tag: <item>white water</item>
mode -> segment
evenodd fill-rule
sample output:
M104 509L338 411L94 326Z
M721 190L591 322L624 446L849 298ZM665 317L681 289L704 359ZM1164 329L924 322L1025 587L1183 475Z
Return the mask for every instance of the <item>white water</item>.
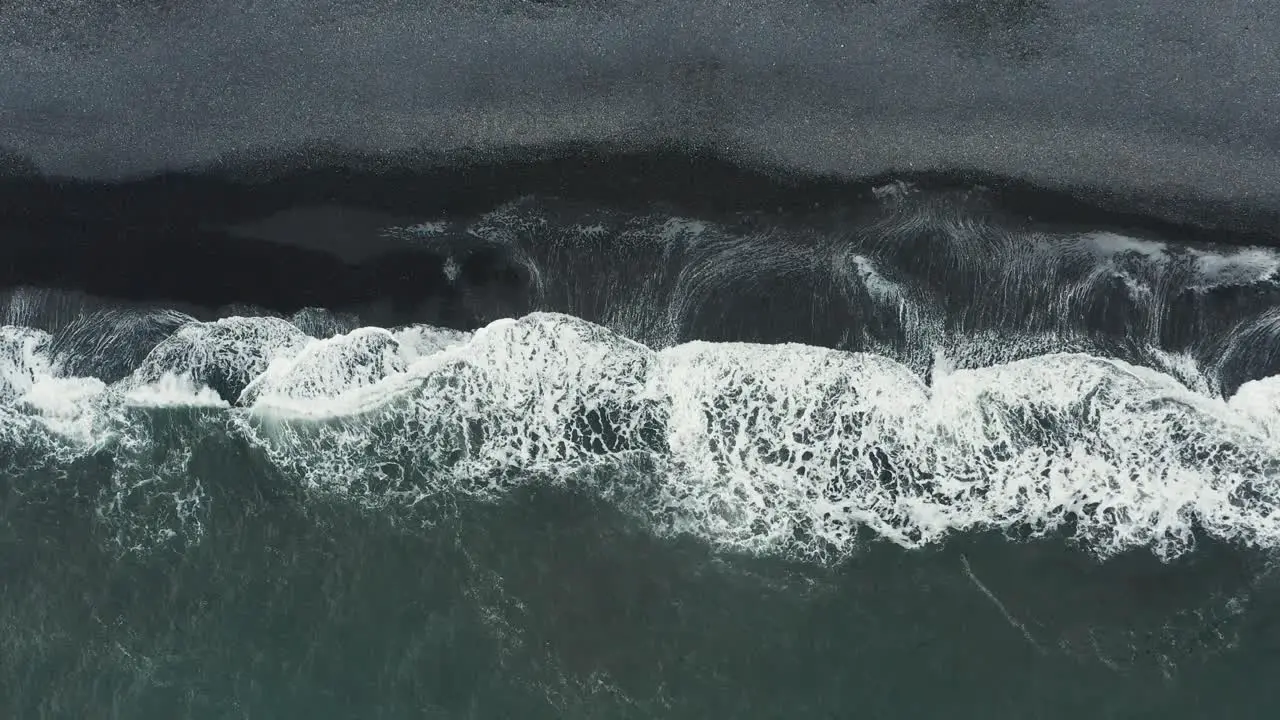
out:
M1085 354L1051 354L985 368L952 370L940 361L928 382L891 358L798 345L688 343L656 351L572 316L536 314L494 323L472 335L421 326L394 331L368 327L320 340L277 318L236 318L187 325L156 347L133 375L109 387L92 378L64 377L44 352L45 333L9 327L0 330L0 439L64 465L92 453L114 453L117 471L107 495L111 509L166 506L164 522L188 520L204 501L202 486L186 472L192 445L210 432L230 430L260 448L282 472L316 492L337 493L362 504L407 503L451 493L494 499L522 482L576 483L643 515L657 533L689 533L728 549L832 559L852 552L864 530L911 548L935 542L958 530L1028 528L1038 533L1069 529L1101 556L1144 545L1165 558L1189 550L1195 523L1217 538L1260 547L1280 547L1280 378L1249 382L1228 400L1193 392L1167 374Z

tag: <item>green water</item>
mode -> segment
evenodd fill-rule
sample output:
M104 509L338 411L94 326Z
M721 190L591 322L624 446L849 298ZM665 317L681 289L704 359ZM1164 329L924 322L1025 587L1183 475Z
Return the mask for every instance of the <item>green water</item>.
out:
M250 455L216 442L191 464L210 498L199 537L141 552L122 550L90 491L97 469L5 479L0 530L0 717L16 718L1276 718L1275 679L1280 668L1280 591L1261 556L1207 543L1170 566L1140 552L1101 563L1058 539L1024 543L996 536L960 536L937 548L910 552L870 538L857 556L830 568L720 553L699 538L660 538L609 504L562 487L517 491L492 504L472 501L395 510L362 508L340 498L315 497L285 483Z

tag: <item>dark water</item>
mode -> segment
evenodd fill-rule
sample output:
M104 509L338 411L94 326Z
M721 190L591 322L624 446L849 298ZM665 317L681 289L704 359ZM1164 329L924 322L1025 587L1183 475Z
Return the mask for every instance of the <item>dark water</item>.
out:
M0 393L0 716L18 718L848 718L1271 718L1277 705L1269 684L1280 667L1280 579L1275 572L1276 459L1266 384L1276 373L1274 250L1199 244L1058 219L1019 224L989 201L894 186L850 209L804 220L697 218L526 199L469 219L422 216L372 222L364 237L399 244L399 263L437 273L390 305L347 290L381 276L353 258L330 289L335 311L203 306L199 280L161 306L26 288L6 294ZM304 246L321 240L289 231L336 217L302 213L271 232ZM347 394L395 381L408 389L357 407ZM280 275L273 292L296 300L308 278ZM454 326L388 332L367 325L408 321ZM23 256L27 268L60 268L50 253Z
M716 552L694 540L660 540L609 505L568 488L521 492L495 504L465 503L391 514L360 511L346 503L305 499L239 444L215 435L199 442L191 471L211 494L204 541L185 550L129 554L107 550L103 526L75 487L96 481L92 469L73 479L9 478L3 495L3 703L7 717L380 718L459 717L812 717L1265 718L1275 711L1268 683L1280 665L1275 605L1280 589L1258 556L1210 543L1168 566L1141 552L1100 563L1054 539L1022 544L987 535L958 536L943 547L913 552L875 541L850 561L829 568Z

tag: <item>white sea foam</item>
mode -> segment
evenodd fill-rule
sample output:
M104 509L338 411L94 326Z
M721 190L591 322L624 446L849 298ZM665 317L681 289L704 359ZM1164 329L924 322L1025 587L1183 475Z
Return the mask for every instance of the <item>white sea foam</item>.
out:
M401 355L408 361L431 355L446 349L466 343L473 335L472 333L425 325L416 325L396 330L392 335L399 345Z
M1280 442L1280 376L1245 382L1227 402L1231 409L1261 431L1265 433L1275 442Z
M401 345L389 332L380 328L362 328L351 333L309 343L302 347L297 354L283 355L272 360L263 372L251 381L240 395L241 404L278 408L282 410L299 410L306 404L316 400L339 401L342 395L373 383L391 374L405 372L407 362L401 351Z
M863 255L851 254L847 259L863 286L873 299L882 304L904 304L906 294L901 286L885 277L878 269L873 261Z
M864 529L910 548L937 542L954 532L981 529L1071 532L1102 556L1142 545L1167 558L1189 549L1197 525L1217 538L1264 547L1280 547L1280 395L1272 378L1247 384L1229 401L1206 396L1157 371L1081 354L1051 354L984 368L937 370L929 382L888 357L803 346L693 342L655 351L590 323L564 315L538 314L493 323L472 335L417 326L395 331L367 327L325 339L309 338L288 323L270 318L239 318L187 325L157 347L133 376L108 389L79 378L54 378L41 356L41 335L5 329L2 410L61 436L65 452L125 452L114 497L136 498L157 476L175 475L165 518L189 512L199 489L181 483L189 447L152 447L184 440L148 424L138 412L179 406L219 413L283 471L320 492L339 493L361 503L411 502L453 493L494 499L521 482L582 482L644 517L657 533L693 534L725 548L830 559L853 552ZM237 392L233 407L212 388L219 382Z
M1168 256L1168 246L1162 242L1142 239L1110 232L1096 232L1083 235L1079 237L1097 253L1104 256L1110 256L1128 254L1138 255L1157 262L1167 260Z
M425 237L439 235L445 232L448 228L448 222L441 220L421 222L406 228L407 231L415 233L420 236Z
M11 403L26 393L36 381L38 377L50 375L51 370L47 355L42 351L49 339L48 333L23 327L5 326L0 328L0 404Z
M154 382L137 384L125 391L123 395L124 404L135 407L148 408L179 408L183 407L206 408L229 408L230 404L209 387L199 384L189 376L172 373L164 373Z
M1249 285L1262 282L1274 280L1280 269L1280 252L1270 248L1246 248L1233 252L1213 252L1192 250L1196 277L1189 287L1194 290L1203 291L1220 287Z
M282 319L266 317L231 317L209 323L192 322L183 326L154 348L131 378L134 384L157 383L167 376L176 375L186 376L196 385L211 387L217 384L237 393L254 378L262 374L275 358L297 352L309 341L314 341L295 325Z
M878 200L885 201L896 201L916 191L915 184L899 180L893 182L877 186L872 189L873 196Z

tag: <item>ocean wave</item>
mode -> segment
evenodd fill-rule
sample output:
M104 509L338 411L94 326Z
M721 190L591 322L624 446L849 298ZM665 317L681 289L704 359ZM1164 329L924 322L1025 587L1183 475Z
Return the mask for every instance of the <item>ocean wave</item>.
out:
M472 328L538 311L565 313L601 325L658 350L693 340L801 343L884 355L927 375L939 347L962 368L995 365L1054 352L1082 352L1160 369L1206 392L1229 395L1242 383L1280 372L1273 310L1280 294L1273 268L1280 266L1280 254L1273 248L1194 245L1163 237L1035 224L1002 206L993 194L979 190L921 190L900 182L835 210L802 216L754 214L695 219L673 216L664 210L627 211L531 195L471 218L437 219L384 228L381 233L412 242L413 249L441 268L439 274L423 274L415 291L404 291L401 319L370 324L422 321Z
M597 493L642 518L655 533L694 535L725 549L835 561L872 536L918 548L963 531L994 529L1021 537L1067 534L1103 557L1142 546L1167 559L1192 549L1197 533L1251 547L1280 547L1280 418L1275 377L1245 383L1229 398L1194 391L1169 374L1117 360L1076 353L1054 353L978 368L952 368L942 356L925 376L886 356L790 344L689 342L656 350L572 315L536 313L466 333L421 326L391 330L369 327L318 339L280 318L240 317L186 324L154 347L128 376L112 383L65 374L50 357L50 334L11 326L0 331L0 433L14 473L22 470L15 459L64 465L109 455L114 474L102 497L107 514L145 529L146 537L198 536L206 491L185 471L193 446L214 432L240 438L304 490L379 508L459 495L491 501L528 482L561 484Z

